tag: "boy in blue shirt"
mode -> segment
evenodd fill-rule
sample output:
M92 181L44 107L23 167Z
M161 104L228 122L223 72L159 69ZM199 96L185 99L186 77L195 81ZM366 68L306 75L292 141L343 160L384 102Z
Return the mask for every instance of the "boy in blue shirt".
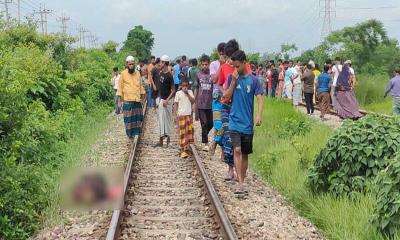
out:
M223 94L226 100L232 100L232 106L229 118L229 129L234 151L234 163L238 179L238 183L235 194L241 194L245 193L243 186L244 180L247 173L248 165L248 155L252 153L253 130L254 122L253 118L254 106L254 96L257 96L258 108L256 119L256 126L260 126L263 106L263 100L262 96L263 92L263 88L258 79L249 72L246 67L247 60L244 51L238 50L231 56L235 70L228 80L228 90Z

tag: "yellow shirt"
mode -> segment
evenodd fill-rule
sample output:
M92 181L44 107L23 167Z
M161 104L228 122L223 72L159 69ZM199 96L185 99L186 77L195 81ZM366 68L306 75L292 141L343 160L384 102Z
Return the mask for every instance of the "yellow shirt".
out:
M136 70L134 74L130 74L126 68L125 70L121 72L120 76L120 80L118 85L118 89L116 95L121 97L126 101L133 101L140 102L141 100L141 94L145 94L145 92L143 84L141 80L141 76L139 72L137 71Z

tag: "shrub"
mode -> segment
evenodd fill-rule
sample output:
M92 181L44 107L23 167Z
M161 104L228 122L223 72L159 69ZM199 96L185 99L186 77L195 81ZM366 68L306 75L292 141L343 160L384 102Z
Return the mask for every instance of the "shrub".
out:
M388 167L380 172L376 178L376 182L375 195L377 202L375 210L373 215L371 218L371 222L374 226L376 228L385 234L392 236L399 230L400 224L400 156L397 156L394 160L390 161Z
M400 148L400 122L396 117L370 115L356 122L346 122L334 135L320 152L316 158L314 165L310 170L309 181L310 186L314 192L325 191L329 191L336 195L348 194L354 191L364 191L368 181L374 180L379 171L387 167L389 160L393 158Z

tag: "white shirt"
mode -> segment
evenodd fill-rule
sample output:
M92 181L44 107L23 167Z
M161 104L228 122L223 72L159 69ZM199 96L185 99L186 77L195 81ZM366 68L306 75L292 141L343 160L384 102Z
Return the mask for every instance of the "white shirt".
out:
M192 105L190 101L188 96L181 90L176 93L174 101L176 103L178 103L178 107L177 114L178 116L182 116L191 115L192 111ZM189 95L192 97L194 97L193 92L190 90L188 90Z
M116 91L118 88L118 86L120 78L120 74L116 75L118 76L114 76L112 80L113 83L113 87Z
M351 67L349 68L350 74L354 76L355 74L355 72L353 68Z
M293 84L301 84L301 74L300 67L296 65L293 69L292 72L293 70L293 76L297 76L296 75L298 76L293 80Z
M334 73L333 86L336 86L336 83L339 75L342 70L342 65L337 65L339 66L334 65L332 69L332 70Z

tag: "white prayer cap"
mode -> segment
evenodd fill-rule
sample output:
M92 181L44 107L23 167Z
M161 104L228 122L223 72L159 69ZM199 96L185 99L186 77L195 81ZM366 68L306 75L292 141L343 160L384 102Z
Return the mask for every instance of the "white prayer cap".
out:
M126 58L126 62L134 62L134 60L135 60L133 56L129 56Z
M169 62L170 60L170 58L166 55L162 55L164 56L161 56L160 60L164 62Z
M352 61L351 60L347 60L343 63L346 64L352 64Z
M315 62L312 60L310 60L309 63L312 67L313 68L315 68Z

